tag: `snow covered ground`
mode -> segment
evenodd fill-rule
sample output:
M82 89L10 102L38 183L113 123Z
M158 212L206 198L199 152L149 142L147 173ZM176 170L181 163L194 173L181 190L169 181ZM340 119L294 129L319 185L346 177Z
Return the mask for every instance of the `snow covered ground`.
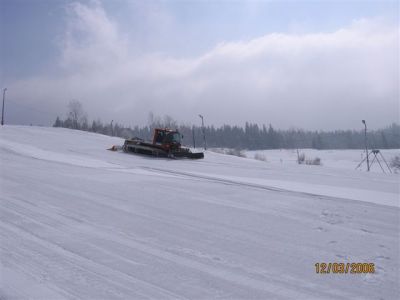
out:
M0 299L217 299L399 299L399 175L355 171L354 166L338 167L330 166L327 158L321 155L323 167L300 165L272 160L267 151L267 162L208 152L201 161L157 159L104 150L114 144L122 144L123 140L95 134L59 128L4 126L0 130ZM316 274L314 265L319 262L358 263L375 263L375 274ZM360 159L350 151L333 151L332 156L341 157L341 166Z

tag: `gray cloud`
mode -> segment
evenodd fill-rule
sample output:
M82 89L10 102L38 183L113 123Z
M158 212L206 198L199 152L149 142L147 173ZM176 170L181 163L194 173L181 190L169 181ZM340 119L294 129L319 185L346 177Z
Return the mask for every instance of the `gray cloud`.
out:
M375 128L399 120L399 32L396 26L387 23L382 19L368 19L358 20L333 32L299 34L273 33L252 40L223 42L200 56L188 58L171 57L160 53L146 53L135 51L135 45L110 17L99 3L95 2L90 5L75 3L70 5L65 35L60 46L59 63L50 75L46 74L13 82L9 89L17 103L30 107L34 106L50 112L47 116L52 122L57 114L63 114L69 99L81 100L91 118L113 119L126 124L142 124L146 122L148 112L152 110L156 114L168 114L183 122L197 122L197 113L204 114L208 123L219 125L226 123L242 125L245 121L271 124L277 127L287 128L292 126L315 129L356 128L360 120L366 118ZM163 20L168 19L164 14L160 13ZM152 15L152 21L158 16Z

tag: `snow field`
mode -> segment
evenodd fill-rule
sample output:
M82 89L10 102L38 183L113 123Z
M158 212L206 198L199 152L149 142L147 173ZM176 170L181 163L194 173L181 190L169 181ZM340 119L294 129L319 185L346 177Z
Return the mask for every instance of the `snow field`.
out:
M3 126L0 130L0 241L1 256L0 299L271 299L398 299L399 292L399 175L361 172L348 167L306 166L275 161L267 162L207 152L203 161L157 159L104 150L115 144L121 144L123 140L96 134L58 128ZM376 274L316 274L314 264L318 262L368 262L376 265ZM342 161L352 161L354 155L350 152L330 153ZM329 160L321 156L323 164Z

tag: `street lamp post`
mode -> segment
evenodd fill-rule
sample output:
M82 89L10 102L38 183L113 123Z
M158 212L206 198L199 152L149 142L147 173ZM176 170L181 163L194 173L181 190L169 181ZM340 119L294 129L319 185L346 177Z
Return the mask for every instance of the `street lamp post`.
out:
M192 132L193 144L194 150L196 148L195 137L195 133L194 126L192 126Z
M367 158L367 171L370 171L369 157L368 153L367 138L367 128L366 121L364 120L362 120L363 125L364 123L365 129L365 146Z
M207 150L206 139L205 135L204 120L203 116L199 114L200 119L201 117L202 123L202 129L204 144L204 150Z
M4 109L5 97L5 93L7 90L7 88L4 88L3 91L3 95L2 110L2 115L1 124L3 127L4 123Z

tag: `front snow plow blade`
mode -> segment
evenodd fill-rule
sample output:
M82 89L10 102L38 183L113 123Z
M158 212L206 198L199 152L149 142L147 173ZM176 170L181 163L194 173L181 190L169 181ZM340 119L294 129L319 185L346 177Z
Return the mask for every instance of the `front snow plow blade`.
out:
M113 151L117 151L122 150L122 147L121 146L113 145L112 147L107 149L108 150Z

